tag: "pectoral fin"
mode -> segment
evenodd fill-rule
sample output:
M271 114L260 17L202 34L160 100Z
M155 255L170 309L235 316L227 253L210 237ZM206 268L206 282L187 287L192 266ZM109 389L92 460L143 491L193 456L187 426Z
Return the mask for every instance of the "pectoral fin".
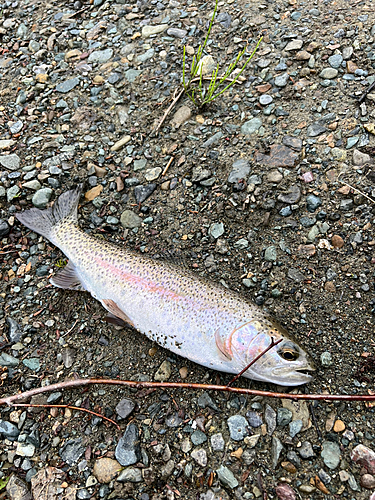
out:
M54 276L50 279L50 283L57 287L65 289L74 290L78 290L82 291L86 290L77 274L76 269L73 263L70 260L67 265L60 271Z
M123 312L113 300L109 299L104 299L101 301L103 305L110 313L105 320L109 323L115 324L120 326L129 325L133 327L135 326L131 319Z

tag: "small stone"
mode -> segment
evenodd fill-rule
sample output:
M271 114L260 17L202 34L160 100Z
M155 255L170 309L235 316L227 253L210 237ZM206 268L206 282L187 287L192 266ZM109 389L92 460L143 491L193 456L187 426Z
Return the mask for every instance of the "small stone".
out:
M212 72L216 69L216 64L213 57L210 55L206 55L201 58L201 59L198 64L198 73L196 74L200 75L202 73L203 76L208 75L212 76Z
M283 178L283 175L277 170L272 170L267 174L266 178L268 182L277 183L281 182Z
M217 433L217 434L212 435L210 439L213 451L223 451L225 446L225 442L221 433Z
M67 93L71 91L72 89L78 85L80 81L79 78L72 78L74 79L69 79L56 85L56 91L62 93Z
M184 123L191 118L191 109L189 106L183 105L185 106L182 106L176 111L171 120L171 125L176 128L178 128Z
M241 133L249 136L254 134L259 130L262 125L262 120L259 118L254 118L244 123L241 127Z
M142 203L154 192L156 188L156 184L154 183L149 183L151 184L143 185L139 185L134 188L134 194L137 204Z
M0 420L0 434L2 438L7 439L11 441L13 441L17 439L20 433L19 429L14 424L4 420Z
M328 58L328 63L329 63L331 67L336 69L340 68L343 61L343 56L340 54L334 54Z
M254 448L257 444L261 436L260 434L253 434L255 435L245 437L244 441L248 448Z
M259 99L260 104L264 106L271 104L273 102L273 98L269 95L265 94L262 94Z
M334 432L338 432L336 433L343 432L345 430L345 426L344 422L338 419L339 420L336 420L333 428Z
M162 169L159 167L154 167L154 168L146 170L144 175L145 175L146 180L149 182L156 180L157 180L162 172Z
M136 70L132 68L131 68L126 71L125 71L124 75L126 79L129 83L131 83L135 82L135 81L142 72L140 70Z
M215 223L211 225L209 229L209 233L212 237L216 239L223 235L224 233L224 227L223 223L219 222L221 223Z
M264 416L266 424L267 424L267 432L271 437L276 428L277 423L277 419L275 410L269 405L267 403Z
M333 68L325 68L320 72L319 76L324 79L332 79L336 78L338 74L338 70Z
M343 247L345 243L342 237L338 235L333 235L331 242L334 248L338 248L339 249Z
M123 466L127 466L132 465L136 463L141 460L141 452L139 444L139 432L137 427L134 423L130 423L127 427L123 436L120 438L115 451L115 457L118 462Z
M99 483L108 483L112 481L118 474L121 471L122 467L117 461L110 458L104 457L96 460L93 468L93 475L95 476Z
M360 481L361 486L367 489L375 489L375 479L374 475L369 474L365 474L361 476Z
M10 228L8 224L5 220L0 219L0 237L3 237L10 233Z
M320 357L322 365L327 367L332 365L332 356L330 352L326 351L327 352L323 352Z
M310 442L306 441L304 442L303 442L301 446L298 450L298 451L300 455L303 459L307 459L312 457L316 455L315 454L312 448L312 446Z
M0 356L0 366L5 367L14 367L18 365L20 360L11 355L6 353L1 353ZM1 429L0 431L1 433Z
M321 125L318 123L314 123L308 127L306 132L308 137L316 137L326 132L327 130L327 128L322 125Z
M15 171L19 169L21 160L19 156L16 154L11 154L7 155L0 155L0 165L8 169L8 170Z
M16 144L16 143L17 142L12 139L3 139L1 140L0 141L0 150L8 149L9 148Z
M285 408L278 408L277 411L277 425L281 427L285 427L286 426L291 422L293 415L291 411L289 409Z
M296 53L294 58L297 60L301 61L305 61L310 59L311 57L311 53L305 50L303 50Z
M186 367L181 367L179 370L180 375L182 379L186 379L188 375L188 368Z
M49 201L51 197L53 192L52 189L48 188L43 188L39 190L33 195L32 202L36 208L42 209L46 208L47 204Z
M283 193L278 196L278 201L285 203L290 205L295 204L300 200L301 194L300 188L296 185L292 185L288 190L286 193Z
M356 166L362 166L366 164L373 164L374 160L370 157L370 155L363 153L360 151L356 149L354 149L353 154L353 165Z
M303 45L303 41L301 40L296 40L298 39L294 40L293 40L288 43L284 50L289 51L295 51L301 49Z
M235 183L242 179L246 179L248 176L250 172L250 165L248 160L240 159L238 159L233 163L231 172L230 173L228 177L228 182L231 183Z
M271 451L271 457L272 469L276 469L280 456L281 452L284 448L281 442L277 437L273 436L272 438Z
M366 469L369 474L375 474L375 452L371 449L361 444L353 449L351 453L351 459L355 462L362 466Z
M331 469L336 469L340 462L340 447L337 443L329 441L324 441L322 444L322 448L321 455L326 466Z
M147 25L142 28L142 36L143 38L147 38L153 35L161 33L167 29L168 28L168 24L163 24L154 26Z
M312 213L316 211L318 207L322 205L322 202L320 198L314 195L308 195L306 198L307 210Z
M131 140L131 136L129 135L125 135L111 147L111 151L117 151L119 150Z
M292 488L287 484L286 483L282 483L277 486L275 490L277 496L279 500L296 500L296 494Z
M38 191L42 187L39 181L35 179L32 180L27 182L25 182L22 186L23 188L32 189L30 190Z
M289 433L290 437L294 438L302 429L303 427L303 423L301 419L297 419L299 420L295 420L289 423Z
M75 465L84 453L86 448L82 446L82 438L76 439L71 439L66 442L61 448L59 452L60 458L70 466Z
M244 439L248 434L248 423L244 416L238 415L234 415L229 417L227 421L231 439L236 441L240 441Z
M203 449L196 449L192 451L191 456L197 463L199 465L204 468L207 464L207 454L205 450Z
M346 161L347 156L347 152L344 150L336 147L331 149L331 155L333 160L340 161Z
M126 469L125 469L121 472L117 478L118 483L119 482L127 482L136 483L141 482L143 481L141 469L137 468L133 468L131 467Z
M228 467L221 465L219 469L216 470L219 479L223 484L223 485L228 487L232 489L236 488L239 484L233 473Z
M200 445L207 441L207 437L205 433L198 429L191 434L191 439L192 443L196 446Z
M142 170L146 167L147 163L147 160L145 159L140 159L138 160L134 160L133 165L134 163L134 171L137 171Z
M165 360L160 366L156 373L155 372L154 380L157 381L163 382L169 379L171 375L171 364L169 361Z
M87 201L91 201L98 197L101 193L103 190L103 185L99 184L100 185L95 186L91 189L85 193L85 198Z
M10 476L10 478L6 485L6 490L8 495L7 495L10 500L33 500L33 496L29 490L27 484L13 473Z
M117 404L116 408L116 412L119 416L120 418L124 419L128 417L131 414L135 407L135 403L130 399L126 398L124 398Z
M275 85L278 87L285 87L287 84L290 78L288 73L283 73L275 78Z
M275 262L277 259L277 251L275 246L270 246L268 247L267 247L264 253L264 259L269 262Z
M142 223L142 218L137 215L137 214L130 210L126 210L121 214L120 221L121 225L125 228L132 229L138 227L140 227Z
M260 414L254 411L250 411L246 413L246 417L251 427L256 428L260 427L262 424L263 423L262 418Z
M172 37L179 38L184 38L187 34L187 30L178 28L170 28L167 30L167 34Z

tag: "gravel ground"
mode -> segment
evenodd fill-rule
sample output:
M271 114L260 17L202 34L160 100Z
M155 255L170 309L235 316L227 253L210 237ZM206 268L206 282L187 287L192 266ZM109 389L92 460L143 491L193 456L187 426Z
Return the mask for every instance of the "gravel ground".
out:
M224 69L248 41L250 51L262 33L265 38L241 81L205 109L198 109L183 95L156 134L149 133L170 105L182 76L182 49L185 44L190 59L204 39L214 3L197 0L60 2L17 1L0 4L0 283L0 363L3 393L7 395L79 376L228 384L231 376L210 371L165 351L131 329L122 329L103 323L104 310L89 294L53 289L47 281L64 263L64 255L42 238L18 224L15 213L32 205L42 209L75 183L85 180L85 197L80 208L80 224L86 231L152 255L177 249L196 272L233 289L271 311L312 355L319 368L315 380L298 391L314 393L372 394L375 363L373 332L375 305L374 292L375 104L375 18L373 1L257 1L235 0L221 1L205 55L204 70L219 62ZM200 500L328 498L375 499L374 409L371 404L318 402L312 405L204 392L131 390L100 386L33 397L32 403L82 406L117 421L122 431L101 418L66 408L2 408L0 424L0 497L13 500L52 499L170 500L179 498ZM240 386L275 390L274 386L241 379Z

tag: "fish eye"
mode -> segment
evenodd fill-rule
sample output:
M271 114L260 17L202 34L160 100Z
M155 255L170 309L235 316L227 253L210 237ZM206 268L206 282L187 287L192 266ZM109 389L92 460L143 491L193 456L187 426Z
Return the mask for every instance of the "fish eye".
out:
M294 361L298 359L299 355L299 353L293 350L289 349L282 349L284 350L279 350L278 353L281 357L287 361Z

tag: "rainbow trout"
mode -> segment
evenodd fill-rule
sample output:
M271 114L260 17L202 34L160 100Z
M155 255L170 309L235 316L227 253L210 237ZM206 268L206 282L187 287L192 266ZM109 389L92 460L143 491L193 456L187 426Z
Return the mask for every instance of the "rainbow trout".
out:
M273 342L283 339L278 345L271 348L244 373L244 377L289 386L296 386L310 381L315 367L307 354L285 330L259 308L236 293L200 277L172 263L161 261L123 249L116 245L87 234L78 227L77 211L82 185L75 189L65 192L57 199L52 207L45 210L33 208L16 215L18 220L30 229L42 235L61 250L69 259L68 265L50 280L53 285L64 289L85 290L101 303L112 316L135 328L152 340L171 351L208 368L235 374L241 371Z

